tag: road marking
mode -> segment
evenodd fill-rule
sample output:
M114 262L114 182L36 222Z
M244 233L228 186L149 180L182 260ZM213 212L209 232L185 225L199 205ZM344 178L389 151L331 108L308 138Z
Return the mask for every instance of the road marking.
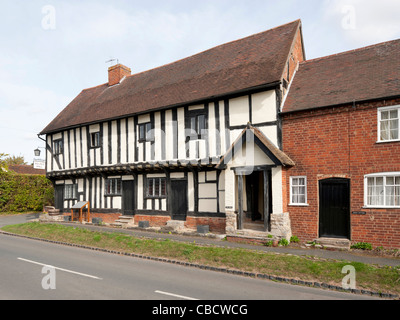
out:
M196 300L200 300L198 299L197 299L189 297L184 296L171 293L160 291L159 292L158 290L154 292L160 294L174 297L179 298L186 300L191 300L195 301Z
M58 270L74 274L90 278L99 280L103 280L101 278L94 276L78 272L53 266L29 260L22 258L18 258L18 260L19 260L34 264L49 267Z

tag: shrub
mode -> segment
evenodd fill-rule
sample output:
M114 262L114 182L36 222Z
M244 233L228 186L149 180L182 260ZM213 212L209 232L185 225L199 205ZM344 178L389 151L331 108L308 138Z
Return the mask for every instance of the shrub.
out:
M0 172L0 212L16 212L39 211L43 210L43 207L47 205L52 205L54 201L54 193L52 184L45 176L37 175L23 175L10 172Z
M352 245L351 244L351 249L355 249L368 250L372 250L372 245L370 243L364 242L358 242L360 243L356 243Z
M289 241L287 239L283 238L279 241L279 245L286 246L290 245L289 244Z

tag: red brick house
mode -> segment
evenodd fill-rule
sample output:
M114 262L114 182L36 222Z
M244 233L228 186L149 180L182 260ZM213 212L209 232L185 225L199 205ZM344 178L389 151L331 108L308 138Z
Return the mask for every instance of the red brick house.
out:
M295 162L295 166L283 169L284 202L291 219L292 233L302 240L309 241L325 237L349 239L352 243L366 242L387 248L400 248L400 64L400 40L397 40L313 60L301 62L290 88L281 112L282 122L283 151Z

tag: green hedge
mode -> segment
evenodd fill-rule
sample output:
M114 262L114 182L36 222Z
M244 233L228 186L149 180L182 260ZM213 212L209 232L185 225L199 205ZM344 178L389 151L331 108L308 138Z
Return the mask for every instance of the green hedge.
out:
M24 175L8 172L0 172L0 212L13 212L42 211L44 206L53 205L54 201L54 190L52 184L45 176L37 175Z

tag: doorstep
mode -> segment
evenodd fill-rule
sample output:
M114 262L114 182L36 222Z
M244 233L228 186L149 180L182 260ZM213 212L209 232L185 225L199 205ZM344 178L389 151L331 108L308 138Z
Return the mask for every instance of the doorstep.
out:
M320 237L322 238L315 239L314 242L320 245L324 248L327 249L346 250L350 250L350 245L351 243L349 239L341 238L330 238Z

